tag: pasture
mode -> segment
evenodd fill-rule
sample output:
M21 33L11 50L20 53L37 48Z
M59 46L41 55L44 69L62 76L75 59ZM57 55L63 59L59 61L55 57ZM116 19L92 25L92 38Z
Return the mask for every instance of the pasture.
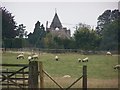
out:
M109 56L103 55L83 55L76 53L72 53L58 54L43 53L39 54L39 58L38 61L42 61L43 63L44 70L48 72L53 78L63 86L66 87L70 85L72 83L78 78L82 75L82 67L83 65L87 65L88 83L88 88L117 88L118 86L118 70L114 70L113 68L117 63L118 65L118 55ZM7 52L2 54L2 63L5 64L28 64L29 62L27 59L27 58L29 54L27 53L23 54L25 55L25 59L16 59L16 55L17 57L18 53L11 53ZM50 87L55 88L57 87L54 83L45 76L45 86L46 88ZM80 59L86 58L84 57L88 57L89 58L88 62L78 62L78 58L82 58ZM73 86L73 87L78 88L82 86L82 82L80 79L80 81ZM55 61L55 59L54 59L56 55L60 58L59 61ZM66 78L62 77L65 75L69 75L72 77ZM11 68L13 70L17 68Z

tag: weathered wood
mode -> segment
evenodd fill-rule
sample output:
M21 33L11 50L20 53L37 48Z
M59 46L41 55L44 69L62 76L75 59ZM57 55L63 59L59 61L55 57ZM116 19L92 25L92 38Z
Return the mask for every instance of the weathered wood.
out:
M40 76L40 88L44 88L44 78L43 67L43 63L41 62L39 62L39 66Z
M9 72L5 71L2 71L0 74L2 73L7 74L14 73L16 71L7 71ZM29 72L19 72L16 74L29 74Z
M27 70L27 72L24 72L24 69L28 68L28 64L0 64L0 66L11 67L22 67L20 69L16 71L6 69L2 68L4 69L0 69L0 73L1 71L0 75L3 77L0 77L0 79L2 79L1 83L0 84L6 86L8 90L10 87L10 85L15 86L16 86L17 89L18 87L22 89L23 87L24 89L26 85L24 84L26 84L25 81L26 79L28 82L28 78L25 78L25 74L29 74ZM16 81L19 80L23 81L23 84L22 84ZM20 77L16 77L17 74L23 74L19 76L22 76Z
M14 78L13 77L9 79L18 80L28 80L28 78L18 77L16 77L16 74ZM3 77L0 77L1 80Z
M85 64L83 67L83 90L87 90L87 66Z
M29 66L26 66L22 68L17 71L13 72L12 74L8 76L9 78L21 71L28 67ZM2 81L7 80L5 79L7 78L3 77Z
M0 85L7 86L5 85L14 86L16 85L12 83L6 84L8 83L4 83L0 84ZM24 85L25 86L28 86L28 84L24 84ZM19 85L23 86L23 85L23 84L19 84ZM7 90L8 90L8 89L7 88ZM13 90L14 90L14 89L13 88ZM19 89L18 88L18 90L19 90Z
M20 85L12 80L8 77L2 74L3 78L4 77L11 82L16 86L19 86L17 87L22 88L21 85Z
M29 63L29 78L28 82L29 84L28 88L31 90L34 90L31 88L38 88L38 61L32 61L30 62Z
M28 66L28 64L0 64L0 66L14 66L17 67L15 66L20 67Z

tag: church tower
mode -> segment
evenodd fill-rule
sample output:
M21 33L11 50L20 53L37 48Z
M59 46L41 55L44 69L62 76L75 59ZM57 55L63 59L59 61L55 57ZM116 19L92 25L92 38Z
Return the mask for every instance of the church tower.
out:
M50 26L50 28L56 29L57 28L61 29L62 27L62 25L56 12L52 22Z
M55 14L51 24L49 28L48 27L48 23L47 25L48 21L46 24L46 30L52 34L52 36L56 36L62 38L66 38L70 39L71 35L70 30L67 30L67 28L62 26L62 24L58 16L57 12L55 12Z

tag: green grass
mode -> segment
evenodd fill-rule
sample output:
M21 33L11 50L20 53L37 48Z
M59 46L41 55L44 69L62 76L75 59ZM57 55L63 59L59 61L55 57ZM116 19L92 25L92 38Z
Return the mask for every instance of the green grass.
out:
M87 68L88 78L106 79L117 79L118 73L117 71L113 69L113 66L117 64L118 62L118 58L117 56L113 56L97 55L82 55L74 53L63 54L52 54L44 53L39 56L39 60L37 61L41 61L43 62L43 66L44 68L51 76L56 77L61 77L67 74L75 78L78 77L80 77L82 74L82 67L83 65L87 65ZM27 61L28 54L25 54L25 59L16 59L16 56L19 54L13 53L3 53L2 58L2 63L9 63L14 64L12 63L19 64L28 64L28 59ZM84 58L87 57L89 58L89 62L80 62L80 63L76 60L79 58ZM54 58L57 55L60 59L59 61L55 61Z

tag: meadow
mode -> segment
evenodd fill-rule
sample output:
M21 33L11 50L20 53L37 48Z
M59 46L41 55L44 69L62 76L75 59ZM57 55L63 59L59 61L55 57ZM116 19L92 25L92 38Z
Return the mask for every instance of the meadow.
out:
M87 65L87 70L88 84L88 88L117 88L118 86L118 70L113 69L113 68L117 63L118 65L118 55L109 56L103 55L83 55L76 53L55 54L47 53L41 53L40 52L38 61L42 61L43 63L44 70L48 72L52 77L64 87L66 87L68 86L78 78L82 75L82 69L83 65ZM7 52L2 54L2 63L5 64L9 63L10 64L14 64L12 63L19 64L28 64L29 62L27 59L27 58L29 54L27 53L25 53L25 59L16 59L16 55L17 57L18 53L13 53ZM45 75L45 85L46 89L48 87L57 88L57 86L49 79ZM78 62L78 58L80 58L82 59L86 57L90 58L88 62ZM76 88L82 87L82 80L81 80L72 87ZM57 55L59 57L59 61L55 61L54 57ZM65 75L69 75L72 77L68 78L64 78L63 76ZM16 69L14 68L9 68L12 69Z

